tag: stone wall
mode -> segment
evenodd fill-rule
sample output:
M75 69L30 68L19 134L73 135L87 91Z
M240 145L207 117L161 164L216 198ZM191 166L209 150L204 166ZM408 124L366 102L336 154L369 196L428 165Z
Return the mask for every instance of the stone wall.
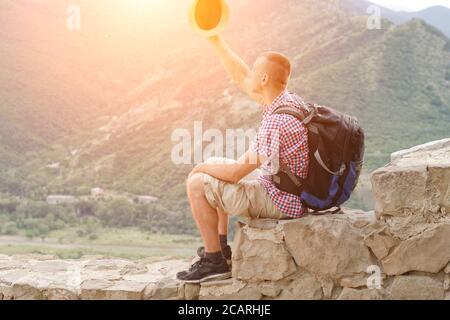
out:
M239 223L234 243L233 264L233 279L196 285L186 285L175 280L175 273L187 267L190 262L167 258L132 261L99 257L85 257L79 260L59 260L49 256L0 256L0 299L258 299L450 299L450 139L393 154L390 164L374 172L372 179L376 208L375 213L348 209L337 215L309 216L299 220L289 221L257 220Z

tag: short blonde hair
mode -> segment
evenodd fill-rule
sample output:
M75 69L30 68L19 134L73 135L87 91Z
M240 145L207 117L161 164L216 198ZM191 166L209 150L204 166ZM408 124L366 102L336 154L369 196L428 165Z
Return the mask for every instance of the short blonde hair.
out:
M291 63L288 57L282 54L277 52L270 51L262 54L261 56L267 59L270 65L270 75L276 80L286 86L287 85L291 75L292 69Z

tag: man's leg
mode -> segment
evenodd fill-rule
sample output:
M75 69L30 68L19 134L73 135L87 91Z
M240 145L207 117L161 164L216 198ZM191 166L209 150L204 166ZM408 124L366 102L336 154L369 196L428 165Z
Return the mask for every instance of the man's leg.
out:
M177 274L177 278L188 283L200 283L204 281L224 279L231 277L230 268L222 253L219 237L219 215L216 209L211 206L208 201L205 194L203 178L203 174L196 174L188 179L187 188L188 195L193 215L205 245L205 252L198 263L193 264L189 270L185 272L181 272Z
M217 209L217 213L219 218L219 222L218 227L219 236L226 236L228 235L229 217L225 212L220 209Z
M219 214L217 210L211 207L206 198L204 188L203 178L201 174L196 174L188 179L187 186L187 191L193 215L203 240L205 247L205 251L208 253L214 253L221 252L221 249L219 237ZM220 224L221 231L225 229L225 225L222 214L221 216L222 220ZM226 224L226 230L228 227L228 221Z
M228 215L224 211L219 208L218 207L217 212L219 219L219 223L218 228L219 236L222 238L228 234L229 219ZM236 163L236 161L232 159L223 158L215 157L211 157L204 163L211 164L231 164Z
M228 235L229 219L229 215L219 208L218 207L217 211L219 219L219 223L218 227L219 237L221 249L223 255L227 260L227 262L231 265L232 254L232 250L230 246L228 244Z

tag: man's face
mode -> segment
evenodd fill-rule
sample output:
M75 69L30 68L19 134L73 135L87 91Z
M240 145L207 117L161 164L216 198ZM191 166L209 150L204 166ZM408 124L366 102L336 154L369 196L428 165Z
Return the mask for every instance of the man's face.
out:
M264 57L259 57L256 61L253 66L251 77L252 85L252 91L256 93L261 93L263 89L267 84L269 79L267 72L267 59Z

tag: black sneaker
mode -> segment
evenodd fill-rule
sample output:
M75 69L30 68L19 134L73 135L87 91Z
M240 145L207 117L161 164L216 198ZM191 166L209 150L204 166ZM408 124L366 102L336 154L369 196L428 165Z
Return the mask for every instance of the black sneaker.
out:
M231 278L231 271L225 259L218 263L214 263L207 259L202 256L199 261L193 264L189 271L183 274L179 273L177 276L178 280L183 281L187 283L194 283L196 284L208 281L217 280L223 280Z
M222 253L225 258L230 266L231 267L232 254L232 250L230 246L225 247L227 248L222 249ZM204 257L205 255L205 249L204 247L200 247L197 251L197 255L200 257Z
M197 268L201 258L198 258L197 261L192 264L188 270L179 272L176 275L177 279L183 278L185 276L189 273L196 269Z
M187 273L192 271L196 266L200 259L205 257L205 247L201 247L197 249L197 259L192 265L188 271L184 271L177 273L177 278L186 275ZM230 246L227 246L226 248L222 250L222 254L223 254L226 260L228 265L231 270L232 264L232 250Z

